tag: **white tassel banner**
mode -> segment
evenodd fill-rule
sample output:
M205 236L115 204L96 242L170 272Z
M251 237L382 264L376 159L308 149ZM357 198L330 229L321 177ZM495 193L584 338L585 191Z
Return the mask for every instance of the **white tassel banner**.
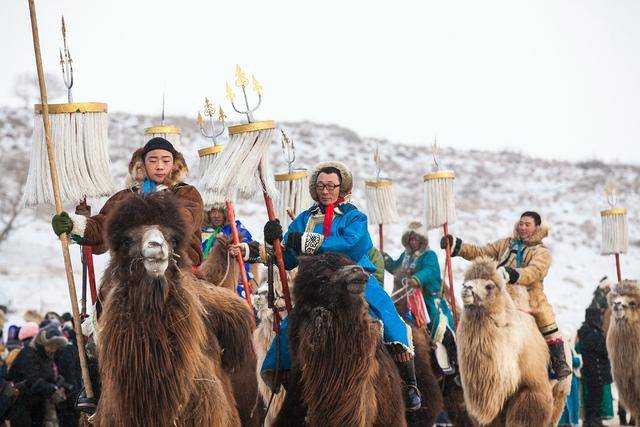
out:
M601 253L604 255L626 253L628 249L628 234L627 213L627 209L611 209L602 211L601 210L602 226L602 232Z
M280 173L275 175L275 184L279 196L275 203L275 211L276 217L280 220L282 227L286 230L292 221L287 212L288 208L295 217L310 206L312 202L309 192L309 179L307 169L296 169L289 173Z
M199 164L196 185L200 192L204 203L207 206L225 202L225 197L218 192L212 190L206 189L203 180L205 176L213 171L216 167L219 157L225 146L223 145L217 145L198 150L199 158Z
M425 226L430 230L441 226L446 223L453 224L456 218L455 211L455 205L454 188L453 183L456 175L453 171L438 171L427 174L423 176L424 184L424 196Z
M98 197L112 194L114 186L110 170L110 163L108 155L108 121L105 104L87 104L92 105L104 106L103 111L91 112L70 112L66 110L86 104L51 104L50 109L50 117L52 141L56 159L61 199L63 203L77 203L85 197ZM54 204L53 193L46 147L43 122L41 114L38 109L34 123L34 132L29 170L22 201L24 205Z
M179 150L181 139L181 129L177 127L173 126L153 126L145 129L145 142L155 137L160 137L165 139L171 143L175 147Z
M237 195L248 198L263 190L262 182L264 182L266 191L271 198L276 199L277 192L274 180L268 160L267 151L275 136L275 124L271 122L258 122L245 125L229 127L230 139L225 148L217 158L215 167L209 169L201 179L201 184L204 190L219 194L227 200L234 200ZM234 128L242 128L251 130L234 132Z
M396 200L391 180L383 180L374 181L365 181L365 194L367 203L369 224L390 224L399 222L399 216L397 210Z

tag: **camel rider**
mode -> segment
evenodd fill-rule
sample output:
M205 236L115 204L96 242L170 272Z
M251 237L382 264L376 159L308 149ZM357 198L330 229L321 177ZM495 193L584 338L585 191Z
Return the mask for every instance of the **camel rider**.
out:
M297 256L302 255L309 255L333 252L346 255L370 273L377 271L368 256L372 243L368 230L366 215L347 201L352 189L353 181L352 174L343 163L331 161L317 164L312 173L310 181L310 193L316 203L298 216L290 225L282 241L286 242L283 254L286 268L291 269L297 267ZM371 273L365 289L365 295L371 315L383 323L383 339L396 363L405 386L405 399L407 410L417 410L421 405L421 398L417 388L410 330L397 313L390 297ZM279 344L272 343L262 367L263 376L269 384L273 376L277 365L284 370L288 370L291 366L286 329L289 318L283 320ZM266 222L264 231L265 241L270 244L282 236L282 228L277 220ZM257 250L255 246L250 246L250 253L246 258L254 258L254 254ZM280 350L278 359L278 346Z
M485 246L479 246L463 243L461 239L450 234L442 238L441 247L446 247L448 239L452 249L452 256L460 256L470 261L482 256L486 256L498 262L498 270L508 284L524 286L528 292L532 314L540 331L546 340L550 351L552 368L558 378L563 378L571 374L571 369L567 364L564 352L564 344L556 322L555 315L552 307L547 300L543 287L543 281L548 272L551 261L551 254L541 241L548 235L549 227L542 224L540 215L536 212L528 211L522 214L514 229L513 237L501 239Z
M440 270L436 253L429 249L429 243L427 231L420 222L411 222L401 237L401 243L405 249L398 259L394 260L390 255L384 252L385 269L396 276L408 278L410 286L421 289L429 317L429 328L433 342L437 344L436 358L444 374L453 374L457 358L455 340L453 331L454 319L448 303L442 296L443 291ZM445 349L446 353L441 353L440 349Z
M160 137L155 137L147 142L145 146L135 151L129 164L130 187L118 192L108 199L98 214L90 217L64 212L53 216L52 223L53 230L56 234L69 233L71 238L80 244L91 246L94 254L101 254L108 251L105 226L110 215L117 210L120 205L136 193L150 193L158 191L172 191L181 202L180 211L190 228L189 232L191 236L187 253L193 265L198 266L202 261L203 257L201 245L201 226L203 218L203 202L198 190L194 187L183 182L188 172L187 166L182 154L177 151L169 141Z
M222 203L215 203L209 210L205 212L204 216L206 224L202 228L202 249L205 260L214 246L218 234L220 233L228 237L232 237L232 230L228 220L226 205ZM241 221L236 219L235 223L241 243L247 243L252 242L252 236L248 229L245 228ZM241 297L247 299L244 293L244 289L241 279L236 288L237 292ZM252 273L249 264L245 262L245 269L247 273L248 280L252 281ZM255 280L252 289L257 286Z
M68 233L73 240L83 245L91 246L94 254L102 254L108 250L106 225L110 216L114 214L123 203L136 194L141 193L151 193L159 191L171 191L182 202L179 211L190 228L188 232L191 237L186 252L192 264L197 266L202 262L201 233L200 229L203 218L203 201L197 189L183 182L188 172L187 165L182 154L176 150L170 142L160 137L155 137L147 142L145 146L135 151L129 164L130 186L116 193L107 200L98 214L90 217L64 212L53 216L52 221L53 230L58 236L63 233ZM102 285L98 292L98 301L92 314L82 325L86 335L90 335L101 312L101 307L109 291ZM77 402L77 406L80 411L94 413L98 399L85 397L84 389Z

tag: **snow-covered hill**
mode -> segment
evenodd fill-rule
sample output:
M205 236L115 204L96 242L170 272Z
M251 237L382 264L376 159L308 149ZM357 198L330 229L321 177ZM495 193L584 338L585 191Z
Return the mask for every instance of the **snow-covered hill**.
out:
M552 249L554 261L544 287L564 329L575 330L580 324L596 283L604 275L615 276L614 259L599 255L600 235L599 210L606 207L603 188L607 179L614 179L621 190L620 204L629 208L630 253L622 257L622 270L625 277L640 277L640 233L639 224L640 192L640 166L606 164L598 161L576 163L537 159L510 152L462 151L444 148L440 154L441 167L456 171L456 198L458 219L450 230L468 242L485 243L509 234L520 212L535 209L554 227L546 243ZM383 175L393 178L402 224L385 226L385 250L395 256L400 254L400 237L404 224L422 216L422 175L433 167L428 146L419 147L359 135L352 131L338 126L306 122L279 123L295 142L297 150L297 167L311 167L319 160L338 159L353 168L356 183L352 201L365 211L363 180L376 175L372 157L377 144L384 161ZM18 227L0 247L0 298L11 299L12 320L19 322L22 312L28 308L63 311L69 307L60 246L49 225L52 207L23 211ZM143 128L159 123L158 117L111 113L109 130L112 171L116 182L123 185L130 152L144 143ZM0 108L0 145L3 157L8 153L28 159L33 118L30 112L23 109ZM181 149L193 171L197 169L197 149L208 144L200 135L194 119L172 116L166 122L183 128ZM255 235L259 235L266 217L261 198L237 202L239 216ZM286 168L279 144L273 143L269 156L277 172ZM454 259L455 283L459 285L467 261ZM430 233L433 248L437 250L442 264L445 255L437 247L441 231L435 230ZM76 284L80 284L78 248L72 248L75 265ZM98 272L105 266L108 254L96 259ZM105 200L91 200L93 208L96 212ZM372 239L377 243L377 227L371 226Z

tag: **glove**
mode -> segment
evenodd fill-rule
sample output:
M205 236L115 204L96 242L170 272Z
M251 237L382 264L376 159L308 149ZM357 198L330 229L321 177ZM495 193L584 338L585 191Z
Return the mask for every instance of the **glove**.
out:
M285 245L287 249L292 249L295 253L299 254L301 253L302 241L302 234L304 233L297 232L293 231L295 232L290 232L287 237L287 240Z
M506 283L511 284L515 284L519 278L519 273L514 269L510 267L499 267L497 270L500 275L502 276Z
M412 277L409 282L412 287L415 288L420 288L420 284L417 279L416 279Z
M275 241L279 239L282 240L283 234L282 226L280 224L279 219L274 219L276 220L271 220L265 223L263 231L264 235L264 239L267 244L273 245Z
M73 228L73 222L70 217L68 213L63 211L59 214L54 215L51 222L54 233L58 236L64 233L70 233Z
M55 405L63 402L66 400L66 395L63 388L57 388L55 392L52 394L51 398Z
M442 237L440 244L441 249L446 249L447 245L449 245L451 249L451 256L457 256L460 250L462 244L462 240L456 237L451 234L447 234L447 235Z
M11 382L7 381L4 388L0 394L7 398L12 398L18 396L19 392L19 389Z

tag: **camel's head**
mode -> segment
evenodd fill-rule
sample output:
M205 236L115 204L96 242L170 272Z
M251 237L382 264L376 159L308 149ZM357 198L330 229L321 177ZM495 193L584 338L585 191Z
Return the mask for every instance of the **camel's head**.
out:
M153 277L162 277L170 266L177 267L178 261L187 258L181 256L186 239L185 233L186 225L178 210L178 200L169 191L150 195L134 195L122 204L117 211L110 219L107 225L107 232L111 251L121 267L125 267L132 273L143 266L147 275Z
M640 322L640 286L638 281L628 280L624 280L622 283L617 285L608 295L608 301L612 311L613 318L617 321L626 321L632 323Z
M497 299L502 298L502 294L505 288L504 280L496 273L496 262L486 258L480 258L475 260L471 267L467 271L465 275L462 291L462 298L465 308L474 306L481 307L491 306Z
M370 275L361 267L346 256L334 253L327 253L322 255L302 257L299 258L299 269L295 280L294 299L299 302L304 301L310 301L317 305L321 305L349 301L354 297L361 298L364 293L365 287Z

